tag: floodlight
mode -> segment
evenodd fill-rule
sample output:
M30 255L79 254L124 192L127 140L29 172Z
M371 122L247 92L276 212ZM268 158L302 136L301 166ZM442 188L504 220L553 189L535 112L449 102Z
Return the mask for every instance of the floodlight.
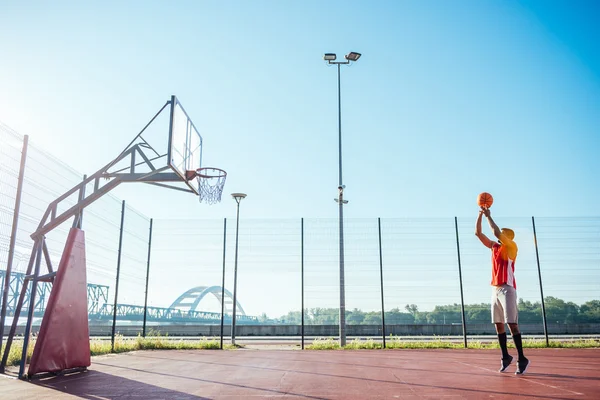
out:
M238 201L245 198L247 195L243 193L232 193L231 196L237 201Z
M357 61L361 56L361 54L356 52L351 52L345 56L345 59L351 61Z

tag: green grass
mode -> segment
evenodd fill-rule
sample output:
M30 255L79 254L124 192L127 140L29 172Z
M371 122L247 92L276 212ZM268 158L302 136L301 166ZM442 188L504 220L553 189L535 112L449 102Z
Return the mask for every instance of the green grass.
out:
M381 349L382 347L382 343L376 342L372 339L368 339L363 341L356 339L354 339L354 340L346 344L345 349Z
M13 341L7 360L7 365L19 365L22 355L23 344L22 340L17 339ZM35 341L32 341L28 349L27 356L27 362L29 363L33 352L34 346ZM0 353L0 358L4 355L5 346L3 343L2 349Z
M90 340L90 352L92 356L96 356L113 353L120 353L141 350L159 350L220 349L220 341L217 339L209 339L205 338L198 340L192 340L172 339L167 336L153 336L129 338L125 338L120 335L115 335L114 351L112 351L111 340ZM23 342L22 340L15 340L12 345L7 361L7 365L16 365L20 364ZM29 345L27 362L29 362L35 345L35 340L32 340ZM224 345L224 349L232 349L233 345ZM1 353L4 354L4 345Z
M386 349L464 349L464 343L462 342L443 340L442 338L431 340L406 340L396 336L390 336L386 341ZM573 341L563 341L551 340L547 347L545 340L525 340L522 345L526 348L600 348L600 340L596 339L582 339ZM312 350L340 350L339 341L332 338L317 338L312 343L305 348ZM373 339L361 340L356 339L346 344L343 349L382 349L382 343L373 341ZM484 342L478 341L468 341L468 349L499 349L499 344L494 340ZM509 347L515 347L509 340Z
M545 340L530 341L526 341L524 345L525 347L534 348L547 348L545 347L554 348L600 348L600 340L596 339L582 339L574 341L550 341L547 347Z
M315 350L336 350L340 349L339 341L338 341L333 338L316 338L312 344L305 346L306 349Z
M440 339L431 340L413 341L409 341L403 340L398 337L390 337L390 339L386 340L386 348L389 349L457 349L464 348L464 344L462 343L448 341ZM477 348L481 348L479 343L472 343L478 346Z
M120 335L115 335L114 351L111 351L111 342L107 340L91 340L90 345L91 355L98 355L107 354L112 352L117 353L140 350L180 350L203 349L220 349L220 340L203 338L199 340L194 340L172 339L167 336L154 335L145 337L139 336L135 338L125 338Z

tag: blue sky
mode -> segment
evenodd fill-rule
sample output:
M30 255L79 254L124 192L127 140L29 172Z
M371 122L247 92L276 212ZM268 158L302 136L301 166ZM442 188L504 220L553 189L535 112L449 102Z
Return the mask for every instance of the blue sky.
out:
M147 2L4 2L0 6L0 119L78 170L90 174L115 157L172 94L176 94L204 137L204 163L229 171L225 192L248 192L243 211L246 217L335 217L338 168L336 69L322 62L322 53L360 51L364 56L354 65L342 70L343 170L348 217L475 216L477 194L485 190L495 195L495 216L574 216L598 214L594 199L598 197L600 102L598 31L598 5L591 1L561 2L433 1L369 2L363 1ZM216 207L197 206L194 197L175 192L129 186L116 193L147 215L164 218L233 216L236 204L229 198Z
M343 177L349 204L345 209L345 217L370 219L428 217L443 218L444 235L453 235L452 216L460 216L461 232L476 258L466 262L467 268L488 264L487 255L469 232L477 214L476 195L484 190L494 194L493 215L502 223L511 220L519 233L530 235L530 217L598 216L600 157L600 94L599 5L593 1L437 1L234 1L218 2L198 1L58 2L4 1L0 5L0 120L80 172L91 174L114 158L173 94L177 95L203 136L205 165L228 170L224 201L215 206L199 205L192 195L141 185L120 186L114 193L147 216L159 219L198 218L214 219L219 227L223 217L235 217L235 203L227 194L237 191L249 194L242 204L242 218L331 218L335 228L338 175L337 72L321 59L324 52L360 52L364 56L354 65L342 68ZM536 299L536 269L530 242L521 245L523 270L526 298ZM326 231L331 237L314 241L326 247L332 264L327 276L336 287L335 230ZM363 233L349 224L349 240L356 233L355 247L348 249L349 271L354 253L361 273ZM169 296L159 301L164 306L182 292L179 275L173 274ZM250 242L241 256L253 263L251 234L241 238ZM157 132L163 136L165 152L168 125L156 123ZM454 261L454 242L449 240L443 254ZM249 308L254 312L273 302L267 297ZM357 289L365 283L360 273L354 275ZM478 282L488 281L487 266ZM160 290L168 291L165 282L155 282ZM217 249L214 257L218 266L221 252ZM336 307L335 291L329 305ZM374 252L366 243L365 255ZM549 242L557 244L559 232Z

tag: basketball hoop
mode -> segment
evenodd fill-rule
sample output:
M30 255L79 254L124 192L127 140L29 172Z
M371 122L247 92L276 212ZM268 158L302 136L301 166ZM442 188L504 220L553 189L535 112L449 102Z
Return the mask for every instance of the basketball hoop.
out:
M224 170L212 167L204 167L193 171L187 171L186 177L190 180L195 177L198 182L199 201L208 203L209 204L214 204L221 201L221 197L227 174Z

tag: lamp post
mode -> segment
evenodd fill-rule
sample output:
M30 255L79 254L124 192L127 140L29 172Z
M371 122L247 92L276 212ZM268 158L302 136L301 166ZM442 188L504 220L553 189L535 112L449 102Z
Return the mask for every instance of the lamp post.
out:
M237 274L238 254L239 220L239 207L241 200L245 198L247 194L241 193L233 193L231 194L237 205L236 231L235 259L234 268L234 278L233 301L233 312L232 319L231 340L233 345L235 345L235 330L236 324L237 294Z
M337 57L335 53L326 53L323 58L330 65L337 65L338 79L338 116L339 138L339 146L338 150L339 156L339 173L338 196L335 200L339 206L339 248L340 254L339 258L340 280L340 294L339 329L339 338L340 346L346 346L345 311L345 293L344 270L344 244L343 221L343 205L349 202L343 199L343 191L345 187L342 180L342 144L341 121L341 80L340 75L341 65L347 65L358 60L361 56L361 53L351 52L345 55L345 61L335 61Z

